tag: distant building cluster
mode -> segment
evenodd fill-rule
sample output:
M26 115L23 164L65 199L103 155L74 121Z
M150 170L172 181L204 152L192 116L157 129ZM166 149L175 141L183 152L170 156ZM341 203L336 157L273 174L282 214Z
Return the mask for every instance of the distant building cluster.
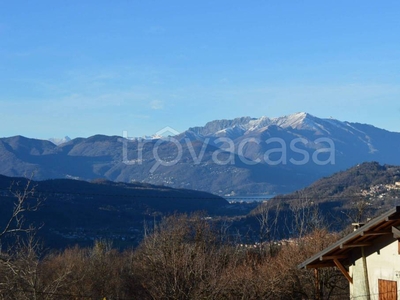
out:
M400 190L400 182L396 182L392 184L380 184L372 186L367 190L361 190L361 195L363 196L378 197L383 198L386 194L387 192L396 190Z

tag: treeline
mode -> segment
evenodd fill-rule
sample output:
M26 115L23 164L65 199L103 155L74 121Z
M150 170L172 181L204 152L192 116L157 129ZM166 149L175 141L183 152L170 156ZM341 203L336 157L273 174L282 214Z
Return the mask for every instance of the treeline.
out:
M70 248L58 253L44 253L38 242L33 239L21 240L9 251L0 255L0 299L7 299L248 299L342 299L348 297L348 284L341 273L334 268L320 270L317 283L312 270L298 270L297 265L315 253L321 250L339 238L338 234L332 234L320 228L294 239L278 242L273 240L256 245L244 245L228 236L224 227L211 222L199 214L191 216L183 215L175 215L164 219L148 233L138 248L121 252L115 249L106 241L97 241L92 248Z

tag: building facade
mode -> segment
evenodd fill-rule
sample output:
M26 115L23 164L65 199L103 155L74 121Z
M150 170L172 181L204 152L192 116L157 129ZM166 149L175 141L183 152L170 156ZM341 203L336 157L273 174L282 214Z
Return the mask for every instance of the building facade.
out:
M400 288L400 248L399 244L400 236L400 208L399 206L392 209L379 217L372 220L364 224L355 224L355 231L351 233L334 244L321 251L298 266L300 268L312 268L316 269L335 266L339 269L349 282L350 288L350 292L349 299L355 299L400 300L400 293L398 292Z

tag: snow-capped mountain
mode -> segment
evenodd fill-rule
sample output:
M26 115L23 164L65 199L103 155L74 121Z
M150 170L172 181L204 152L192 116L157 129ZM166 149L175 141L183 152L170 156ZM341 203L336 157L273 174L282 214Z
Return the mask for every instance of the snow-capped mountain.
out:
M48 140L54 144L57 145L57 146L68 142L71 141L71 138L67 136L63 137L65 138L49 138Z
M87 138L77 138L60 144L61 141L41 141L20 137L15 137L0 139L0 174L11 176L21 176L34 173L36 179L76 177L83 179L106 178L110 180L127 182L136 181L165 185L178 188L187 188L207 191L221 195L228 194L252 194L289 192L307 185L319 178L367 161L376 161L382 164L400 165L400 133L392 132L369 125L316 117L302 112L275 118L264 117L258 118L243 117L230 120L218 120L212 121L203 126L193 127L169 140L150 138L125 139L112 136L97 135Z
M329 143L335 152L335 158L341 158L335 164L340 164L351 159L349 153L353 153L363 161L376 160L385 163L394 163L398 160L398 156L392 149L400 149L399 139L400 133L391 133L385 130L377 128L371 125L339 121L331 118L319 118L304 112L300 112L286 116L274 118L264 116L260 118L243 117L230 120L218 120L207 123L204 127L198 127L190 128L179 136L181 140L188 137L191 141L197 140L204 141L210 139L210 143L217 147L254 160L262 160L271 148L284 147L285 154L297 156L300 148L312 155L315 150L323 148ZM386 135L393 135L395 139L385 139ZM221 137L229 139L229 142L222 143ZM325 143L317 143L314 141L321 141L321 138L325 138ZM232 144L235 146L233 150Z
M238 138L244 135L253 134L257 132L262 132L268 129L268 127L273 126L288 130L305 130L323 133L329 133L329 129L333 127L342 128L347 128L350 123L331 119L321 119L304 112L300 112L291 115L275 118L271 118L264 116L257 118L244 117L231 120L218 120L207 123L204 127L197 127L189 128L187 132L194 133L198 138L211 137L218 137L225 136L231 138Z

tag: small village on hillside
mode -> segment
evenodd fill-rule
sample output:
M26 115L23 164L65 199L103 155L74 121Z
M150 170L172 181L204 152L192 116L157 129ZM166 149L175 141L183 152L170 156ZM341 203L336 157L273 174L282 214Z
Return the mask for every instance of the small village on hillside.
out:
M362 190L360 193L361 196L366 197L375 197L382 198L386 196L388 192L393 191L400 191L400 182L395 182L392 184L381 184L372 186L367 190Z

